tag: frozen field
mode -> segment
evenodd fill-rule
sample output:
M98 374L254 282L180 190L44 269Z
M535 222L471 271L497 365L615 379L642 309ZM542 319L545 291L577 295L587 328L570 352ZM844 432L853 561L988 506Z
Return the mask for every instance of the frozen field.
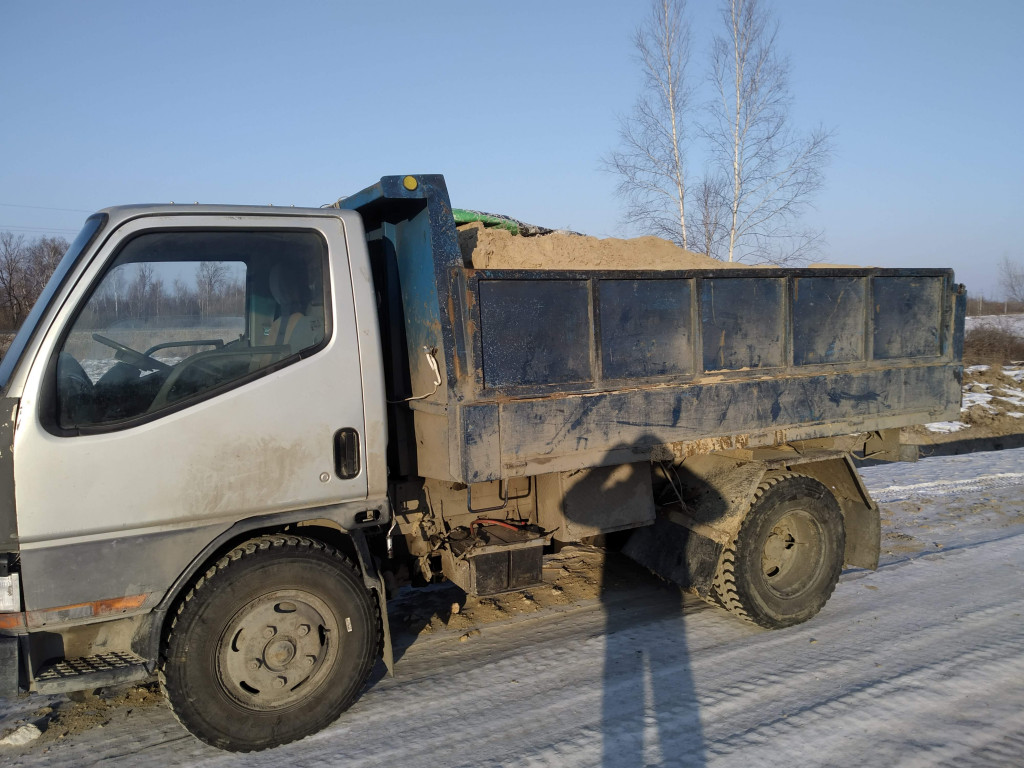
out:
M43 738L25 747L0 749L0 763L6 766L158 765L275 766L606 766L1024 766L1024 448L864 469L863 473L883 512L883 556L878 572L848 570L824 612L807 624L775 633L754 629L628 566L615 566L626 578L607 578L598 598L479 626L479 632L441 631L399 641L401 655L395 679L381 677L337 724L301 742L256 755L232 755L206 747L183 732L163 703L109 708L97 725L59 740ZM1 703L2 729L26 720L44 704L65 705L63 696Z
M988 326L1006 330L1019 336L1024 337L1024 314L1010 314L1006 315L992 315L970 316L965 319L965 327L968 331L984 326Z

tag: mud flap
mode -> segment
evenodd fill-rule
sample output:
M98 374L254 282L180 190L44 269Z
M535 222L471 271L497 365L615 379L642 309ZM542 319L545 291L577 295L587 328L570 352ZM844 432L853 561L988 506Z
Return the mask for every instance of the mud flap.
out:
M383 641L382 657L388 671L389 676L394 677L394 658L387 611L387 602L385 586L370 552L364 535L361 530L354 530L349 533L354 544L363 578L364 584L376 593L380 612Z

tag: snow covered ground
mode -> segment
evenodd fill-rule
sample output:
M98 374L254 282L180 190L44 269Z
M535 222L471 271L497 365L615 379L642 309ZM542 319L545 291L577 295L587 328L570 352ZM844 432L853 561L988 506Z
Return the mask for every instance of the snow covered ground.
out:
M479 634L445 631L422 635L402 650L396 678L380 678L334 726L304 741L255 755L233 755L208 748L184 733L164 705L113 708L100 728L0 752L4 766L78 766L102 764L257 766L596 766L1006 766L1024 766L1024 448L867 468L862 472L883 513L883 557L878 571L849 570L823 613L805 625L778 632L759 631L634 569L631 579L608 578L599 598L480 626ZM24 718L46 701L27 699L0 705L5 725Z
M1001 421L1014 432L1019 432L1019 425L1011 422L1024 418L1024 389L1021 385L1024 380L1024 366L1016 364L1002 366L976 365L965 367L962 388L961 419L956 421L936 422L923 425L927 431L937 433L954 433L980 425L987 425L991 428L994 422Z
M1007 315L992 315L970 316L965 319L965 327L967 331L980 327L987 326L1005 330L1014 333L1019 336L1024 337L1024 314L1009 314Z

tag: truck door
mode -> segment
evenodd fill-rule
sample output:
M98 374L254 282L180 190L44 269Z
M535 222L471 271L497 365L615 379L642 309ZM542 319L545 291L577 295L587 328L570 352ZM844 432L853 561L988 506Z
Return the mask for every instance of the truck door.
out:
M126 596L161 593L205 544L242 518L366 499L365 430L357 328L344 220L333 216L191 216L139 217L120 226L105 242L47 333L26 383L15 440L16 492L27 610ZM119 567L94 567L112 557Z

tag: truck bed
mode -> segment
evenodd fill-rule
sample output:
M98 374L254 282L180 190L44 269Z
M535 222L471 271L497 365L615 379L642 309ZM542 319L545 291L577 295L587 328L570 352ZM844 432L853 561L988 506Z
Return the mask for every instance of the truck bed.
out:
M385 335L404 335L406 358L391 361L389 396L429 392L433 381L423 349L436 349L446 375L435 396L408 403L407 438L416 444L407 461L423 476L469 483L662 457L831 436L955 418L959 412L965 294L950 270L853 268L630 271L473 270L464 265L442 177L419 176L416 190L405 189L401 177L388 177L342 204L362 212L374 256L382 261L376 275L383 300Z

